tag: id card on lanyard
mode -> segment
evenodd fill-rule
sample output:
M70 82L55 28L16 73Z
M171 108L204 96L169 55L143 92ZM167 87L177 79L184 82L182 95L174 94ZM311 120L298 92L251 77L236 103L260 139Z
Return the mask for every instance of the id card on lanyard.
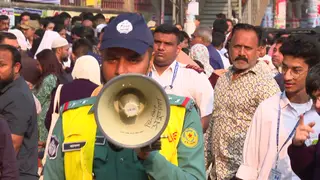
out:
M281 107L280 105L281 99L284 94L284 92L283 92L280 97L278 113L277 126L276 143L277 152L276 159L275 168L272 169L269 176L269 180L281 180L281 173L278 169L278 167L279 155L281 151L284 147L289 141L293 136L299 123L299 120L296 124L291 132L288 137L283 144L279 150L279 143L280 125L281 111Z
M173 89L173 84L176 78L178 71L179 67L179 63L177 62L176 62L172 78L171 83L171 85L169 85L163 86L163 88L164 90L169 89L169 90ZM152 78L152 72L150 72L149 75L150 78Z

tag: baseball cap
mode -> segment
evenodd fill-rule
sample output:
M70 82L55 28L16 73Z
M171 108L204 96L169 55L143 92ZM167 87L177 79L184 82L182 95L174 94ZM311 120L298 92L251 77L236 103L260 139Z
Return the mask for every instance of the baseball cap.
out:
M134 13L125 13L119 15L113 20L111 22L104 30L104 34L102 40L100 50L104 50L104 49L117 47L120 48L125 48L136 52L141 55L145 53L149 47L153 48L154 39L153 41L153 36L144 19L141 15Z
M66 39L59 36L59 37L56 38L52 43L52 48L57 48L69 45L68 41Z
M25 30L32 28L36 30L40 28L40 25L38 21L34 20L30 20L26 22L25 23L20 25L20 27L23 29L27 29Z

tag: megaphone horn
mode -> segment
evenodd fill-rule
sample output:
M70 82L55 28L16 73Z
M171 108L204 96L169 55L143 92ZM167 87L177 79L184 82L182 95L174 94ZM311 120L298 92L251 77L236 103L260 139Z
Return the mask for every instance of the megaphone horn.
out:
M146 76L139 74L126 74L114 78L105 85L100 92L95 107L95 116L98 126L109 142L118 147L135 149L148 146L158 140L168 124L170 113L170 107L168 98L162 87L154 80Z

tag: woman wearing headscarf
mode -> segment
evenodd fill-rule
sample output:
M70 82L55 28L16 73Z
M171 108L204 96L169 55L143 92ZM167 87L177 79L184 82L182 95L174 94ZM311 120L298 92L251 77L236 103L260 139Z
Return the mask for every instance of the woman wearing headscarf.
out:
M56 111L58 111L60 106L67 102L81 99L85 98L90 97L92 93L101 83L100 67L97 60L93 57L89 55L85 55L77 59L72 72L72 76L74 80L70 83L63 85L61 89L59 103L58 107L56 107ZM49 109L46 116L45 124L47 129L50 130L51 120L51 115L53 114L54 104L54 99L57 91L53 91L51 95L51 101Z
M214 70L210 64L209 57L209 52L206 46L205 46L201 44L196 44L192 46L190 52L190 57L195 61L199 61L204 67L205 74L209 77L207 78L209 78Z

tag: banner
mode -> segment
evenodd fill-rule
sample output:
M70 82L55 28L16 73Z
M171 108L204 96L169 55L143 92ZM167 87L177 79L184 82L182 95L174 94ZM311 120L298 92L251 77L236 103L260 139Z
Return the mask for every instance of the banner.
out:
M60 4L60 0L22 0L20 1L31 2L41 3L54 4Z
M1 15L5 15L9 17L10 21L10 25L9 23L10 28L14 26L15 25L15 21L14 10L13 8L0 8L0 13Z
M14 13L16 16L20 16L23 12L28 12L33 14L37 14L41 16L42 16L42 13L43 11L39 9L25 8L14 8Z

